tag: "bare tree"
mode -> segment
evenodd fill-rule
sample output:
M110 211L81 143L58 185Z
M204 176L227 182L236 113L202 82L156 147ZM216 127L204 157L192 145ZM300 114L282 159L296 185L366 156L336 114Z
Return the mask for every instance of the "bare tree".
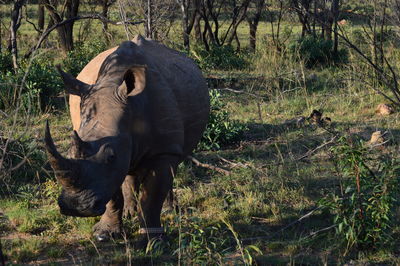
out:
M39 0L37 16L38 18L38 23L37 21L38 28L41 32L42 31L44 30L45 18L45 8L42 0Z
M196 20L196 18L199 18L198 14L200 6L200 0L176 0L180 7L182 15L182 35L184 48L188 50L190 46L190 34L192 30ZM199 24L195 24L198 25L199 27Z
M100 0L100 2L102 9L101 15L106 19L108 19L108 15L109 9L115 2L117 0ZM108 29L108 25L107 21L102 21L103 29L104 32L107 40L108 40L108 36L109 37L107 33Z
M254 12L248 12L247 17L247 21L249 25L249 46L251 51L255 53L256 45L256 37L258 25L263 11L265 7L265 0L255 0L251 2L254 4Z
M56 2L52 0L43 0L45 6L48 11L50 16L54 23L59 23L65 19L67 20L76 17L78 13L80 2L79 0L65 0L65 1L60 11L57 8ZM69 23L56 28L58 35L60 44L62 49L65 53L69 51L73 50L73 34L74 20Z
M298 16L299 20L302 25L302 35L300 36L304 37L307 34L311 34L310 17L310 11L311 5L313 0L291 0L292 8L294 9Z
M154 38L153 33L154 32L153 25L153 1L151 0L147 0L146 18L145 31L145 36L148 38Z
M18 57L17 36L17 31L21 24L22 14L22 8L27 0L14 0L14 3L13 8L11 14L10 35L10 46L9 48L12 55L13 67L15 71L18 69Z
M204 27L202 33L202 39L206 50L209 50L210 44L221 46L225 44L231 45L234 39L237 43L238 48L240 48L239 40L237 37L237 29L241 22L245 19L248 7L251 0L243 0L239 1L233 0L203 0L201 3L200 12L199 12L204 23ZM221 22L225 23L219 19L222 13L230 18L226 21L230 24L224 32L221 32Z

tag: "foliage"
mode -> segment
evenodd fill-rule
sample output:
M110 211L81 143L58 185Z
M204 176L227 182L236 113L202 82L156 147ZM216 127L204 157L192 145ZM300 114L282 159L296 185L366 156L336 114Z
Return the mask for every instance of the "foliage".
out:
M221 94L216 90L210 90L210 114L208 123L200 143L199 142L198 149L201 150L218 150L224 145L232 144L239 140L243 134L246 129L246 126L236 121L232 121L229 116L229 112L224 108L224 104L221 100Z
M26 88L22 96L25 105L32 104L34 111L44 111L46 107L55 104L54 98L58 95L63 91L63 84L59 75L55 67L44 58L37 59L32 64L25 84Z
M228 233L226 228L220 224L216 224L208 226L204 226L203 224L199 224L199 219L191 218L190 228L186 228L180 235L181 241L180 247L174 253L182 252L192 264L212 264L216 262L221 262L223 256L232 250L229 249L230 245L230 239L226 237Z
M99 41L92 41L84 43L80 43L75 44L75 49L67 53L67 57L64 61L63 64L65 68L64 72L65 71L69 73L74 76L77 76L87 63L93 58L106 49L106 43Z
M0 187L7 188L12 191L15 188L19 188L25 183L31 183L34 177L38 178L42 172L42 167L46 160L45 154L39 147L40 145L35 138L31 139L9 140L8 142L7 149L4 148L7 141L0 137L0 157L2 160L2 173L0 176L0 182L7 185L1 185ZM0 189L0 193L4 193L3 189Z
M381 248L388 247L393 239L391 230L394 219L392 210L397 202L398 189L400 169L398 162L389 157L375 158L372 156L370 150L364 145L362 141L352 140L342 137L336 147L332 148L337 166L344 178L343 190L340 195L332 194L324 198L320 203L322 206L327 207L334 213L334 223L337 225L336 232L338 239L344 240L345 248L346 252L353 248L360 250L377 250Z
M27 63L25 62L22 68L16 73L7 70L5 73L0 73L0 109L7 109L15 107L20 89L20 87L26 71L29 71L24 84L24 87L21 91L20 99L22 102L25 109L30 110L34 113L39 113L45 110L47 106L53 105L55 103L54 99L62 90L63 86L59 75L54 67L47 57L39 57L34 60L28 69Z
M0 51L0 74L3 74L7 72L12 70L13 68L11 54L9 53L1 53Z
M337 54L335 56L333 49L333 41L320 38L315 38L312 36L306 36L290 43L289 48L290 53L297 58L305 61L306 66L310 68L320 65L328 65L333 64L348 63L348 51L343 48L338 50Z
M247 65L246 56L245 54L234 51L233 47L229 45L217 46L215 45L210 47L209 52L202 46L197 45L192 48L189 55L194 59L201 69L205 70L214 69L228 70L235 69L244 69Z

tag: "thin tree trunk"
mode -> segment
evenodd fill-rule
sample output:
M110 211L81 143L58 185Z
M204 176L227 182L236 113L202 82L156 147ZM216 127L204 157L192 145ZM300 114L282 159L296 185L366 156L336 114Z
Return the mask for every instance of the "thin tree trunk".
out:
M195 35L195 39L197 43L201 43L202 41L201 24L200 25L201 15L198 13L197 12L194 21L194 26Z
M249 45L251 52L255 52L256 48L256 39L257 25L256 23L249 20L248 22L249 24L249 34L250 36L249 41Z
M108 0L103 0L102 3L102 16L107 19L108 17L108 13L109 5ZM103 26L103 30L106 31L108 30L108 23L106 21L102 21Z
M39 1L38 8L38 28L41 32L42 31L44 30L45 18L45 11L44 6L42 2L43 1Z
M338 50L338 41L337 22L339 14L340 0L333 0L332 7L333 7L334 25L334 42L333 53L336 57L337 56Z
M2 53L2 19L0 16L0 53Z
M12 56L13 66L15 72L18 68L18 56L17 37L17 32L20 25L21 20L22 16L21 10L24 4L25 4L25 0L16 0L14 3L13 9L11 13L10 37L10 48Z
M188 31L189 24L188 13L188 1L190 0L179 0L177 1L180 6L182 17L182 21L181 21L183 44L186 50L189 50L190 42Z
M256 38L257 30L260 18L265 4L265 0L257 0L256 3L256 13L251 17L249 16L247 20L249 25L249 46L251 51L254 52L255 52L256 48Z
M153 5L152 0L147 0L147 14L145 30L145 36L148 38L152 38L154 34L153 31L154 31L153 26L152 15L153 17Z

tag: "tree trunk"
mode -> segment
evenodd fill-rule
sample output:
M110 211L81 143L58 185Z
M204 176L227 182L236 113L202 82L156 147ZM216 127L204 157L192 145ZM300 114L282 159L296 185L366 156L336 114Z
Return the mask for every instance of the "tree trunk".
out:
M249 20L248 22L249 24L249 36L250 34L249 42L250 51L254 53L256 49L256 40L257 24Z
M256 3L256 14L255 12L254 16L248 16L248 19L247 19L249 26L249 46L251 51L254 52L255 52L256 48L256 35L259 22L265 4L265 0L257 0Z
M201 24L200 25L201 15L198 13L196 13L194 21L194 25L195 37L196 43L201 43L202 41Z
M73 42L73 30L74 22L71 22L56 28L57 31L61 48L65 54L66 53L74 49ZM80 0L66 0L65 5L66 9L65 14L65 19L75 18L78 14ZM53 5L48 1L50 0L45 0L45 6L49 13L54 23L60 23L63 19L61 15L57 11Z
M102 13L101 13L103 17L107 19L108 18L108 14L109 4L108 0L103 0L102 3ZM102 21L103 26L103 30L106 31L108 30L108 23L106 21Z
M44 6L42 2L43 1L39 1L38 8L38 29L41 31L43 31L45 22L45 13Z
M184 48L187 50L189 50L190 42L188 31L189 26L188 11L188 1L190 0L177 0L177 1L180 6L182 17L181 25L182 29L182 35Z
M2 52L2 17L0 17L0 55Z
M147 0L147 10L146 14L147 18L146 17L145 32L145 36L148 38L153 38L154 33L153 24L153 17L152 19L153 13L153 5L152 0Z
M18 68L18 56L17 37L17 31L20 25L21 20L22 16L21 10L24 4L25 4L25 0L16 0L14 3L13 9L11 13L10 37L10 50L12 55L13 67L15 72Z
M340 1L338 0L333 0L332 6L334 19L334 42L333 53L336 57L338 50L338 41L337 22L339 14Z

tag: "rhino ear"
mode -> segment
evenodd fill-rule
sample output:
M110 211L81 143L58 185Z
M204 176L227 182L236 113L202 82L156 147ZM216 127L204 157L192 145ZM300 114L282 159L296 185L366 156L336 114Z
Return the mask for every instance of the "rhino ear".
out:
M56 67L61 76L63 80L66 91L70 94L81 96L85 94L89 91L90 85L87 84L78 80L71 75L63 71L59 65L56 66Z
M146 70L146 66L142 65L134 65L127 70L124 75L122 84L118 88L121 94L126 96L126 97L140 94L144 89L146 85L146 78L145 74Z

